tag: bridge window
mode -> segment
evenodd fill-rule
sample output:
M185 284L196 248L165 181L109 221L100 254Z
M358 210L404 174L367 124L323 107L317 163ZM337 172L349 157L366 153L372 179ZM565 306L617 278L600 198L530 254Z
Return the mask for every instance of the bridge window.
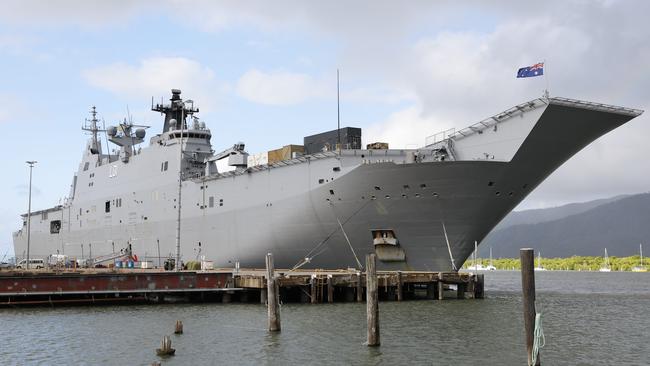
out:
M53 234L58 234L60 231L61 225L61 221L59 220L52 220L50 224L50 233Z

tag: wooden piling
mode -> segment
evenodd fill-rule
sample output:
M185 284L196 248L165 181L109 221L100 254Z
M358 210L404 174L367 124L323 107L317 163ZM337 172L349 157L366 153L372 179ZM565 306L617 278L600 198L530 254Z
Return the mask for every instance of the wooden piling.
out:
M164 336L161 342L161 347L156 349L156 354L159 356L170 356L175 354L175 349L171 347L171 340L169 336Z
M182 321L178 320L177 319L175 326L174 334L183 334L183 325Z
M438 300L443 300L444 298L444 289L443 274L444 273L440 272L438 274Z
M426 299L432 300L437 298L437 282L429 282L425 285L427 285L426 292Z
M261 290L260 288L260 304L262 304L266 305L267 301L267 290L266 288L262 288Z
M356 301L358 302L362 302L363 300L363 293L362 280L361 273L357 273L356 292Z
M314 304L318 303L318 291L317 293L318 287L318 278L314 273L311 277L310 286L310 300L311 304Z
M268 253L266 257L266 263L267 291L268 297L267 301L268 323L268 330L272 332L277 332L281 331L281 323L279 305L279 291L276 277L275 279L273 257L271 253Z
M373 253L366 255L366 282L367 316L367 346L380 346L379 314L378 301L378 282L376 270L376 254Z
M400 271L398 271L396 275L397 289L397 301L402 301L403 299L403 287L402 272Z
M227 292L224 292L222 295L222 303L226 304L227 303L231 303L232 299L232 294Z
M528 364L530 366L532 365L535 318L536 313L535 308L535 289L534 266L534 250L530 248L521 248L520 253L522 284L523 304L525 336ZM538 352L535 365L540 365L540 358Z
M333 303L334 301L334 288L332 275L328 275L327 278L327 295L328 303Z
M465 292L466 284L462 283L458 283L457 286L457 299L464 299L465 297Z
M474 283L474 298L477 299L483 299L484 297L484 274L477 274Z

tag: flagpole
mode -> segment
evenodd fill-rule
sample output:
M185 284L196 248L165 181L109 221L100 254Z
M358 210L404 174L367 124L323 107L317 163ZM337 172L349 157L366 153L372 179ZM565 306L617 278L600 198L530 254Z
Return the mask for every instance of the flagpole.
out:
M548 73L546 59L544 59L543 62L544 72L544 76L546 87L544 92L544 96L547 100L548 99L550 98L549 87Z

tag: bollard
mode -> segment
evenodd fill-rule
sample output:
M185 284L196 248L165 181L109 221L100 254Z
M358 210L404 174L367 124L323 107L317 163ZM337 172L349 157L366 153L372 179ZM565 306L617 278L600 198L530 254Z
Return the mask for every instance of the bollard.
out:
M175 354L175 349L171 347L171 340L169 336L164 336L161 342L161 347L157 349L156 350L157 355L160 356L170 356Z
M268 330L272 332L281 331L281 323L279 305L279 288L277 279L275 278L273 257L271 253L268 253L266 257L267 281L267 294L268 326Z
M521 248L520 253L522 284L524 321L526 348L527 349L528 365L532 365L535 317L536 313L535 308L535 289L534 266L534 251L530 248ZM536 366L540 364L539 352L537 356Z
M366 282L367 316L367 346L380 346L379 314L378 301L378 282L376 270L376 254L373 253L366 255Z
M177 320L175 325L175 329L174 334L183 334L183 323L179 320Z

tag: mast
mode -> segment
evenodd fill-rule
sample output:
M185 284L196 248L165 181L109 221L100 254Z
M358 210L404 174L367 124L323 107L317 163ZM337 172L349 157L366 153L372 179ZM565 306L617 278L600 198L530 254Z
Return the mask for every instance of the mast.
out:
M492 247L490 247L490 266L493 266L492 253Z
M641 266L643 266L643 258L642 247L642 243L640 243L640 254Z
M474 255L474 264L475 270L478 270L477 253L477 241L475 241L474 246L475 246Z
M99 130L98 125L99 120L96 118L97 114L96 110L96 106L92 106L90 112L92 119L85 119L85 123L82 127L82 130L90 132L92 136L90 150L91 154L97 155L97 159L100 164L101 162L101 153L102 155L101 146L98 136L98 132L105 132L105 130Z
M340 154L341 147L341 143L340 124L340 84L339 73L339 69L337 69L337 123L338 143L338 149Z

